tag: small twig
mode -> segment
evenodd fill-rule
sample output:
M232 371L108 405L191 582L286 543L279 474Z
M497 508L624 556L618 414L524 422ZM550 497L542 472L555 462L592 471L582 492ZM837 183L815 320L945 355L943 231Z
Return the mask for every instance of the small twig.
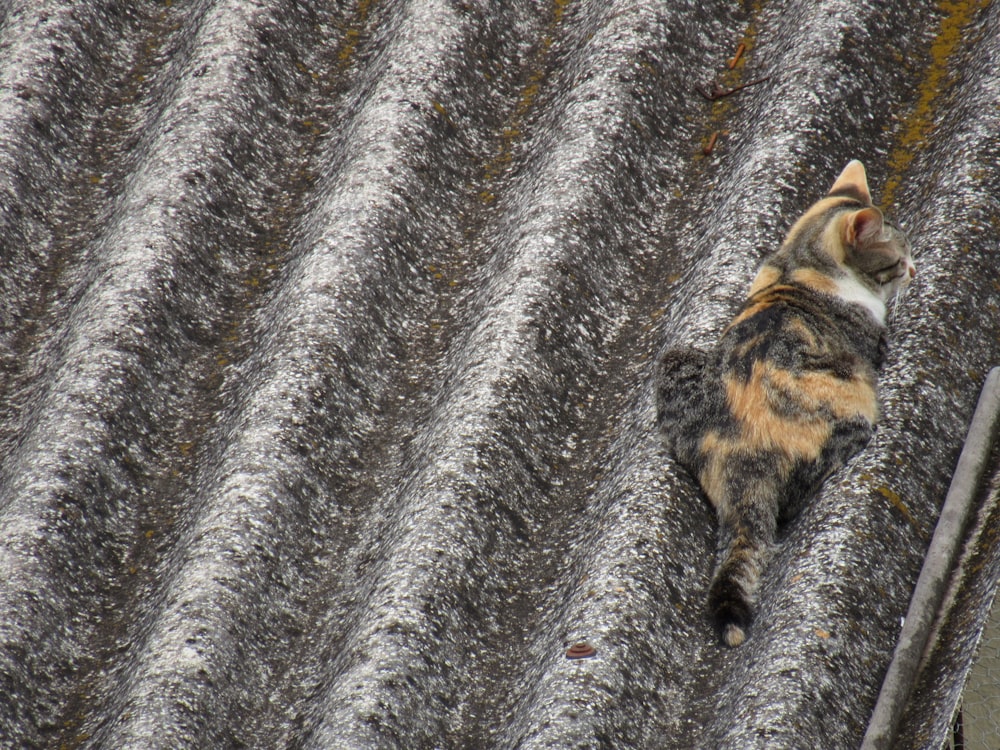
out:
M719 131L714 131L711 135L706 145L702 148L704 156L709 156L713 151L717 141L719 135Z
M695 90L705 98L710 101L714 101L717 97L715 92L722 91L717 82L713 82L711 90L708 90L698 83L694 85Z
M717 81L713 81L711 89L706 89L699 85L695 85L695 90L711 102L731 95L751 86L759 84L769 80L770 76L766 76L728 89L721 86Z
M731 70L735 68L746 49L746 43L740 43L736 50L734 55L728 63L728 68Z

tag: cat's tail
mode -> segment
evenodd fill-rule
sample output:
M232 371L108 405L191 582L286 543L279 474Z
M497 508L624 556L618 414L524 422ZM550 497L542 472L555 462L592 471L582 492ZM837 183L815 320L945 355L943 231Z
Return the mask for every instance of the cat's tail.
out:
M753 617L753 609L761 574L770 556L773 537L772 524L764 519L764 528L759 528L756 524L740 522L730 529L729 540L709 591L708 604L721 638L726 645L735 648L744 642Z

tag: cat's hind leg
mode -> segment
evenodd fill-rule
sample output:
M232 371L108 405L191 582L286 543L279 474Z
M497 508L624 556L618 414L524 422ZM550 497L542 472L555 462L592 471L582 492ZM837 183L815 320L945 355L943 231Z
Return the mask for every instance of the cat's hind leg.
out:
M719 401L720 397L709 390L708 355L702 349L670 349L660 357L656 383L656 414L657 424L665 446L683 466L696 475L700 464L699 447L704 431L709 423L711 410L719 407L712 401Z
M694 348L668 350L660 357L656 381L657 411L657 420L661 428L683 421L692 411L698 408L704 386L707 353Z

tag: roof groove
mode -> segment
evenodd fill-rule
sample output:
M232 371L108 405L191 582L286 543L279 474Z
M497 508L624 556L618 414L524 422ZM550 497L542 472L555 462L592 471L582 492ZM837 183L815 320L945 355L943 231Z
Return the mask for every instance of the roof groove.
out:
M314 330L316 313L324 317L332 314L339 317L346 309L343 304L332 305L325 297L332 291L336 293L339 288L345 293L365 287L366 283L359 286L352 276L358 271L354 261L367 260L372 270L372 284L380 276L383 266L378 254L368 256L364 248L360 254L350 252L341 240L350 238L357 230L352 227L356 214L349 209L341 212L335 210L331 213L326 204L321 203L315 208L326 216L324 223L333 222L331 227L337 227L337 232L333 236L341 241L329 245L327 240L320 239L307 255L299 255L290 268L290 275L286 274L280 287L276 289L272 312L262 311L270 319L270 328L265 334L272 343L257 350L267 355L265 361L254 364L253 359L241 367L255 378L251 380L241 379L243 389L249 386L254 399L260 398L260 407L251 407L249 414L253 419L246 424L260 423L273 420L270 415L265 421L264 415L274 411L274 407L282 401L287 401L289 397L279 393L270 394L270 387L265 385L271 377L266 375L261 379L262 374L269 370L273 371L276 387L281 380L289 379L289 368L298 369L315 356L308 351L323 348L322 339L317 343L313 334L308 342L304 341L300 345L308 348L283 357L281 353L286 347L289 340L282 335L282 331L289 331L294 342L297 330ZM346 207L352 203L356 205L352 192L351 181L341 182L341 174L357 174L363 171L357 167L352 167L347 163L342 164L336 178L338 183L347 186L347 193L342 193L343 188L325 191L322 179L317 186L322 196L325 192L334 203L340 203ZM185 620L191 624L180 627L177 619L166 613L161 614L158 619L171 641L177 639L201 619L189 609L183 612ZM351 326L357 326L363 319L358 309L342 323L348 327L334 338L344 340L346 334L347 343L339 343L335 345L349 356L354 355L350 341L353 336L349 332ZM379 115L387 112L386 105L388 100L379 94L377 85L368 100L375 104L375 122L380 123ZM271 439L262 441L251 433L243 432L252 453L255 445L279 445L285 441ZM375 354L382 348L373 344L372 335L375 331L360 328L360 339ZM225 524L212 525L212 546L225 545L224 536L218 536ZM144 724L151 729L157 725L133 711L133 720L138 731L146 731L138 728ZM238 441L230 445L229 452L236 456L237 465L246 460L242 453ZM369 208L378 204L371 201L370 182L359 195ZM338 266L346 272L344 278L347 283L335 281L341 272L331 272L331 264L323 258L334 259L334 267ZM164 658L170 659L177 649L158 646L153 651L164 654ZM372 164L370 154L362 164L364 173L371 177ZM318 226L314 220L317 214L313 213L302 218L306 225ZM232 497L238 504L233 505L233 512L238 512L241 500L249 499L237 494ZM365 139L364 129L354 126L351 131L358 137ZM155 671L161 678L170 671L163 665ZM351 150L356 154L375 153L362 147ZM155 691L138 688L139 694L159 694ZM304 369L309 373L323 370L311 365ZM218 502L213 500L211 506L214 516L218 511ZM422 43L429 46L436 42L423 38ZM308 386L303 393L304 400L308 400L309 391ZM282 536L286 533L273 529L270 533ZM209 626L207 632L212 634L218 626ZM197 565L200 577L205 565ZM246 580L246 570L240 575L239 580ZM366 230L362 229L361 236L367 241ZM400 132L415 132L408 129L400 128ZM275 497L280 497L284 493L279 489ZM265 493L253 493L273 495L273 489ZM395 184L390 183L390 190L395 191ZM334 280L332 286L324 277ZM412 54L412 47L403 54ZM241 483L245 485L246 478L241 478ZM330 228L323 233L329 236ZM295 383L294 374L289 380ZM321 312L328 307L329 313ZM237 492L235 487L228 492ZM264 564L269 564L269 560L263 560ZM400 100L405 105L405 97ZM390 199L394 193L388 192ZM366 216L379 216L375 213ZM293 403L296 397L290 397ZM402 112L410 112L408 108ZM298 291L291 291L297 287ZM174 630L179 627L179 632Z
M187 67L195 72L180 82L175 94L181 104L175 110L166 110L172 122L162 127L160 141L151 141L144 149L148 173L145 181L132 179L128 187L133 198L121 202L133 208L118 212L118 219L127 223L125 227L112 225L105 233L107 239L99 246L107 271L92 284L89 293L77 304L83 323L67 329L85 336L71 360L72 371L66 369L65 378L86 390L92 390L92 383L100 381L104 372L123 374L112 376L107 386L116 389L123 405L136 396L123 386L128 379L139 380L128 373L141 368L149 373L150 365L143 354L155 350L172 352L165 357L152 356L173 366L173 356L178 356L183 366L190 356L192 342L177 341L177 330L168 331L143 321L148 311L168 308L175 302L174 295L206 304L201 324L217 316L210 308L213 295L220 294L225 302L227 292L219 290L219 281L204 275L173 278L177 258L162 254L163 250L180 244L185 233L198 233L202 228L190 225L178 227L177 219L184 221L186 184L191 178L184 173L184 160L171 165L170 172L164 175L162 164L171 162L155 152L160 147L196 158L205 151L221 154L223 159L231 160L234 153L226 130L213 127L213 112L224 113L215 124L232 119L233 112L247 105L239 85L214 85L214 89L227 91L230 99L198 96L198 89L213 82L211 64L216 58L210 51L209 66L195 70L195 63ZM147 393L144 421L152 425L160 421L171 408L185 408L175 402L164 405L164 395L153 389ZM147 542L135 527L143 523L138 518L118 519L119 529L113 533L119 545L140 547ZM223 26L199 23L199 34L213 34L230 46L233 42L233 26L228 16L221 16ZM107 344L113 347L110 361L99 347L95 349L92 344L95 332L89 323L95 316L108 331ZM156 440L139 460L145 460L144 471L155 475L164 473L166 469L149 466L149 462L162 462L164 456L156 456ZM119 362L117 353L123 342L123 334L135 337L129 356ZM235 68L216 68L224 78L243 77L242 62L237 60ZM55 409L66 431L66 400L62 398L49 409ZM81 355L92 362L97 376L82 378L87 372L81 370ZM206 181L204 173L199 170L193 174L203 185L225 183L226 177ZM147 243L143 243L134 230L136 224L143 225ZM121 253L122 264L110 259L108 249ZM60 432L43 423L38 427L51 436ZM114 493L127 497L133 490L126 485ZM94 423L89 421L79 432L93 433ZM38 464L38 450L31 450L31 462ZM204 289L190 286L199 283L209 285L207 298ZM124 561L132 552L120 551L116 554ZM113 592L122 582L106 582ZM107 412L111 398L105 398L101 407ZM136 273L136 268L153 268L153 272ZM22 453L30 446L21 435ZM95 306L111 314L95 315ZM77 550L74 557L84 561L87 557ZM190 46L193 55L199 54L199 45ZM13 523L10 508L4 522ZM179 446L191 445L185 436ZM167 451L166 461L178 454ZM194 107L184 105L192 101L201 102ZM115 481L116 474L109 474L106 480ZM85 400L82 404L85 413L90 410ZM197 165L207 171L203 159ZM50 450L57 453L62 450L58 445ZM161 533L163 518L155 533ZM76 440L74 433L70 431L69 440ZM106 423L107 429L114 426L114 421ZM206 252L213 252L210 240ZM130 411L137 407L121 406ZM153 371L162 366L153 364ZM56 387L65 390L56 380ZM219 44L210 40L208 46ZM23 623L29 627L30 618ZM190 398L182 397L181 404Z
M11 52L16 64L4 67L4 79L15 79L8 90L13 92L1 106L7 113L0 158L12 164L8 172L17 173L26 153L31 154L30 170L9 185L8 206L17 206L22 198L31 195L31 210L12 215L3 232L2 275L4 319L2 351L5 386L20 397L5 402L3 438L10 441L20 430L5 429L36 395L36 384L44 388L47 361L60 351L60 337L55 337L80 294L85 278L64 271L84 258L109 213L102 203L110 191L109 177L98 168L111 154L119 154L132 137L131 131L111 121L104 109L124 96L116 85L128 88L132 60L141 55L142 38L133 26L123 32L120 19L112 19L88 9L73 13L64 7L48 8L33 8L40 25L57 24L60 43L46 46L18 39ZM71 121L53 129L53 118L58 119L60 98L84 85L96 60L78 41L85 36L83 26L102 33L101 40L114 38L100 54L109 81L91 101L82 104ZM56 69L54 90L44 71ZM26 325L14 327L12 321L23 321Z

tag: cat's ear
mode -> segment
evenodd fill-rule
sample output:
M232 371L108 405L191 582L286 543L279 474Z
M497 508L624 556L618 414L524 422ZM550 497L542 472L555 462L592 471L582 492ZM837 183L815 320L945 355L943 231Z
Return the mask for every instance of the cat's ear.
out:
M866 173L863 164L857 160L851 160L843 170L829 191L828 195L845 195L857 199L866 204L872 204L871 195L868 187Z
M844 239L848 246L855 247L862 247L872 240L880 236L883 228L883 216L877 208L865 208L848 214L844 227Z

